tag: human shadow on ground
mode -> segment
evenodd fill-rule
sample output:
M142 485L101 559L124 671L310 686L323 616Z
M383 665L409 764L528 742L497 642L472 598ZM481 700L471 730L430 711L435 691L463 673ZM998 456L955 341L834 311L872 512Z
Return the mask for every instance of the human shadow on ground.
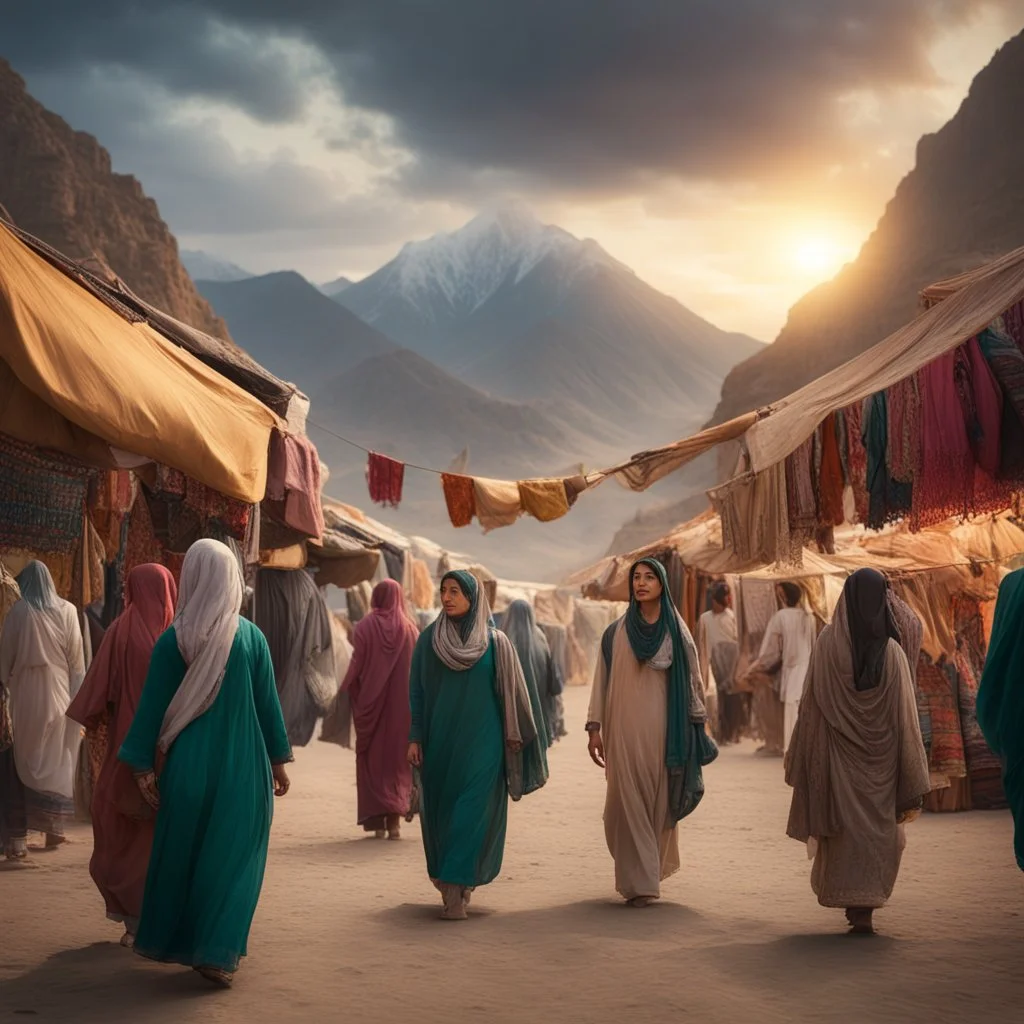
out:
M115 943L102 942L54 954L36 967L13 979L0 981L0 1008L4 1017L10 1015L42 1022L50 1021L66 1023L70 1019L77 1024L112 1020L112 1008L117 1008L117 1019L141 1023L179 1016L194 1004L225 995L188 968L153 964ZM68 1012L68 1006L74 1006L72 1016Z
M486 894L477 892L469 908L469 924L490 919L503 922L514 931L541 930L544 934L591 935L597 932L629 939L662 938L666 928L706 926L706 921L699 913L685 906L667 901L658 901L643 909L628 907L625 903L608 900L589 900L547 907L504 911L498 911L486 904ZM439 897L436 903L407 903L380 910L377 916L384 922L407 924L422 922L433 924L439 917L441 906ZM444 922L453 926L461 922Z

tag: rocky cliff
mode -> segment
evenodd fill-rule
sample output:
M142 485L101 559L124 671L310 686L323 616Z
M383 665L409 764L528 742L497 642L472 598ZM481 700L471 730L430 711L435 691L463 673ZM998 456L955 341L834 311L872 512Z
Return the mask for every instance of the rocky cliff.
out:
M977 266L998 255L1024 245L1024 138L1016 127L1024 101L1024 33L1007 43L975 80L957 115L936 134L923 137L918 146L915 168L905 177L858 257L833 280L815 289L795 305L776 342L732 370L726 379L714 418L716 423L779 398L872 346L918 314L918 292L930 283Z
M226 339L227 329L195 287L180 260L176 240L161 218L155 201L146 196L136 178L112 172L110 155L91 135L76 131L30 96L21 77L0 58L0 202L16 224L76 260L92 259L116 273L142 298L188 324Z

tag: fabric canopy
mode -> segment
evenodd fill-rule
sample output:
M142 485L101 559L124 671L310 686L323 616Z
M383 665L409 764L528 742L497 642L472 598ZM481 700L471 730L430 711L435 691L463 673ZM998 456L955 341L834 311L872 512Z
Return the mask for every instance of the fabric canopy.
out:
M867 351L767 408L745 434L745 443L752 472L760 472L780 462L806 441L828 414L847 407L893 385L973 337L1024 296L1024 248L1018 249L972 272L931 287L923 293L924 300L938 302L920 316Z
M165 464L230 497L253 503L261 501L266 487L267 453L271 430L282 423L269 408L144 323L129 323L30 249L4 226L0 231L0 360L4 366L0 379L25 405L33 395L79 431L70 446L59 445L60 421L50 416L41 424L22 422L11 434L29 443L54 446L81 456L90 434L107 445Z

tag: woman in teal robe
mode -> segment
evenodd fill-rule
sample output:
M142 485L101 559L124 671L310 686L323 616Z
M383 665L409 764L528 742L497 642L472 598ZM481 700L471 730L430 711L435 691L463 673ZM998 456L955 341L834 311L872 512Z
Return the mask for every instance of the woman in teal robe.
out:
M149 959L192 967L213 983L228 986L247 947L247 938L263 882L272 816L273 795L284 796L289 784L283 765L292 760L267 641L257 628L239 616L243 590L238 562L228 548L210 539L193 544L184 561L178 610L170 628L157 640L136 715L118 756L132 768L144 797L157 812L154 838L134 950Z
M990 748L1002 760L1004 789L1015 821L1015 855L1018 866L1024 871L1024 569L1019 569L1005 577L1001 585L995 611L990 643L977 699L977 721Z
M490 611L477 580L469 572L451 572L441 582L443 613L419 638L413 656L410 684L411 725L409 759L420 770L421 790L420 816L428 873L444 900L443 919L463 921L473 888L493 881L501 869L506 833L508 796L516 800L544 785L547 777L546 763L521 665L508 637L489 625Z

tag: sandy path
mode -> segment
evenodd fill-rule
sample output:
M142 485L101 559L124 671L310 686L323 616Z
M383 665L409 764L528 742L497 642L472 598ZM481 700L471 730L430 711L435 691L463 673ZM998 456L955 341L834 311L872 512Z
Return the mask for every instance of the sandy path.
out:
M356 826L353 755L320 743L298 752L291 794L278 804L268 874L244 966L232 992L211 992L193 973L146 963L117 946L118 928L106 922L87 872L90 832L76 831L77 846L37 857L39 869L0 873L0 1021L17 1018L67 1022L294 1021L606 1021L909 1022L1007 1022L1019 1019L1024 990L1024 880L1012 861L1010 817L1005 812L922 819L908 829L909 845L894 901L878 920L884 936L865 940L843 936L841 914L820 909L810 891L805 851L783 835L788 796L779 762L760 760L748 748L728 750L708 772L709 797L683 828L683 870L666 884L664 902L642 912L617 904L601 826L603 781L586 756L582 726L587 695L577 689L568 695L571 736L554 751L549 787L512 809L503 876L477 895L469 923L439 923L415 824L400 844L364 839Z

